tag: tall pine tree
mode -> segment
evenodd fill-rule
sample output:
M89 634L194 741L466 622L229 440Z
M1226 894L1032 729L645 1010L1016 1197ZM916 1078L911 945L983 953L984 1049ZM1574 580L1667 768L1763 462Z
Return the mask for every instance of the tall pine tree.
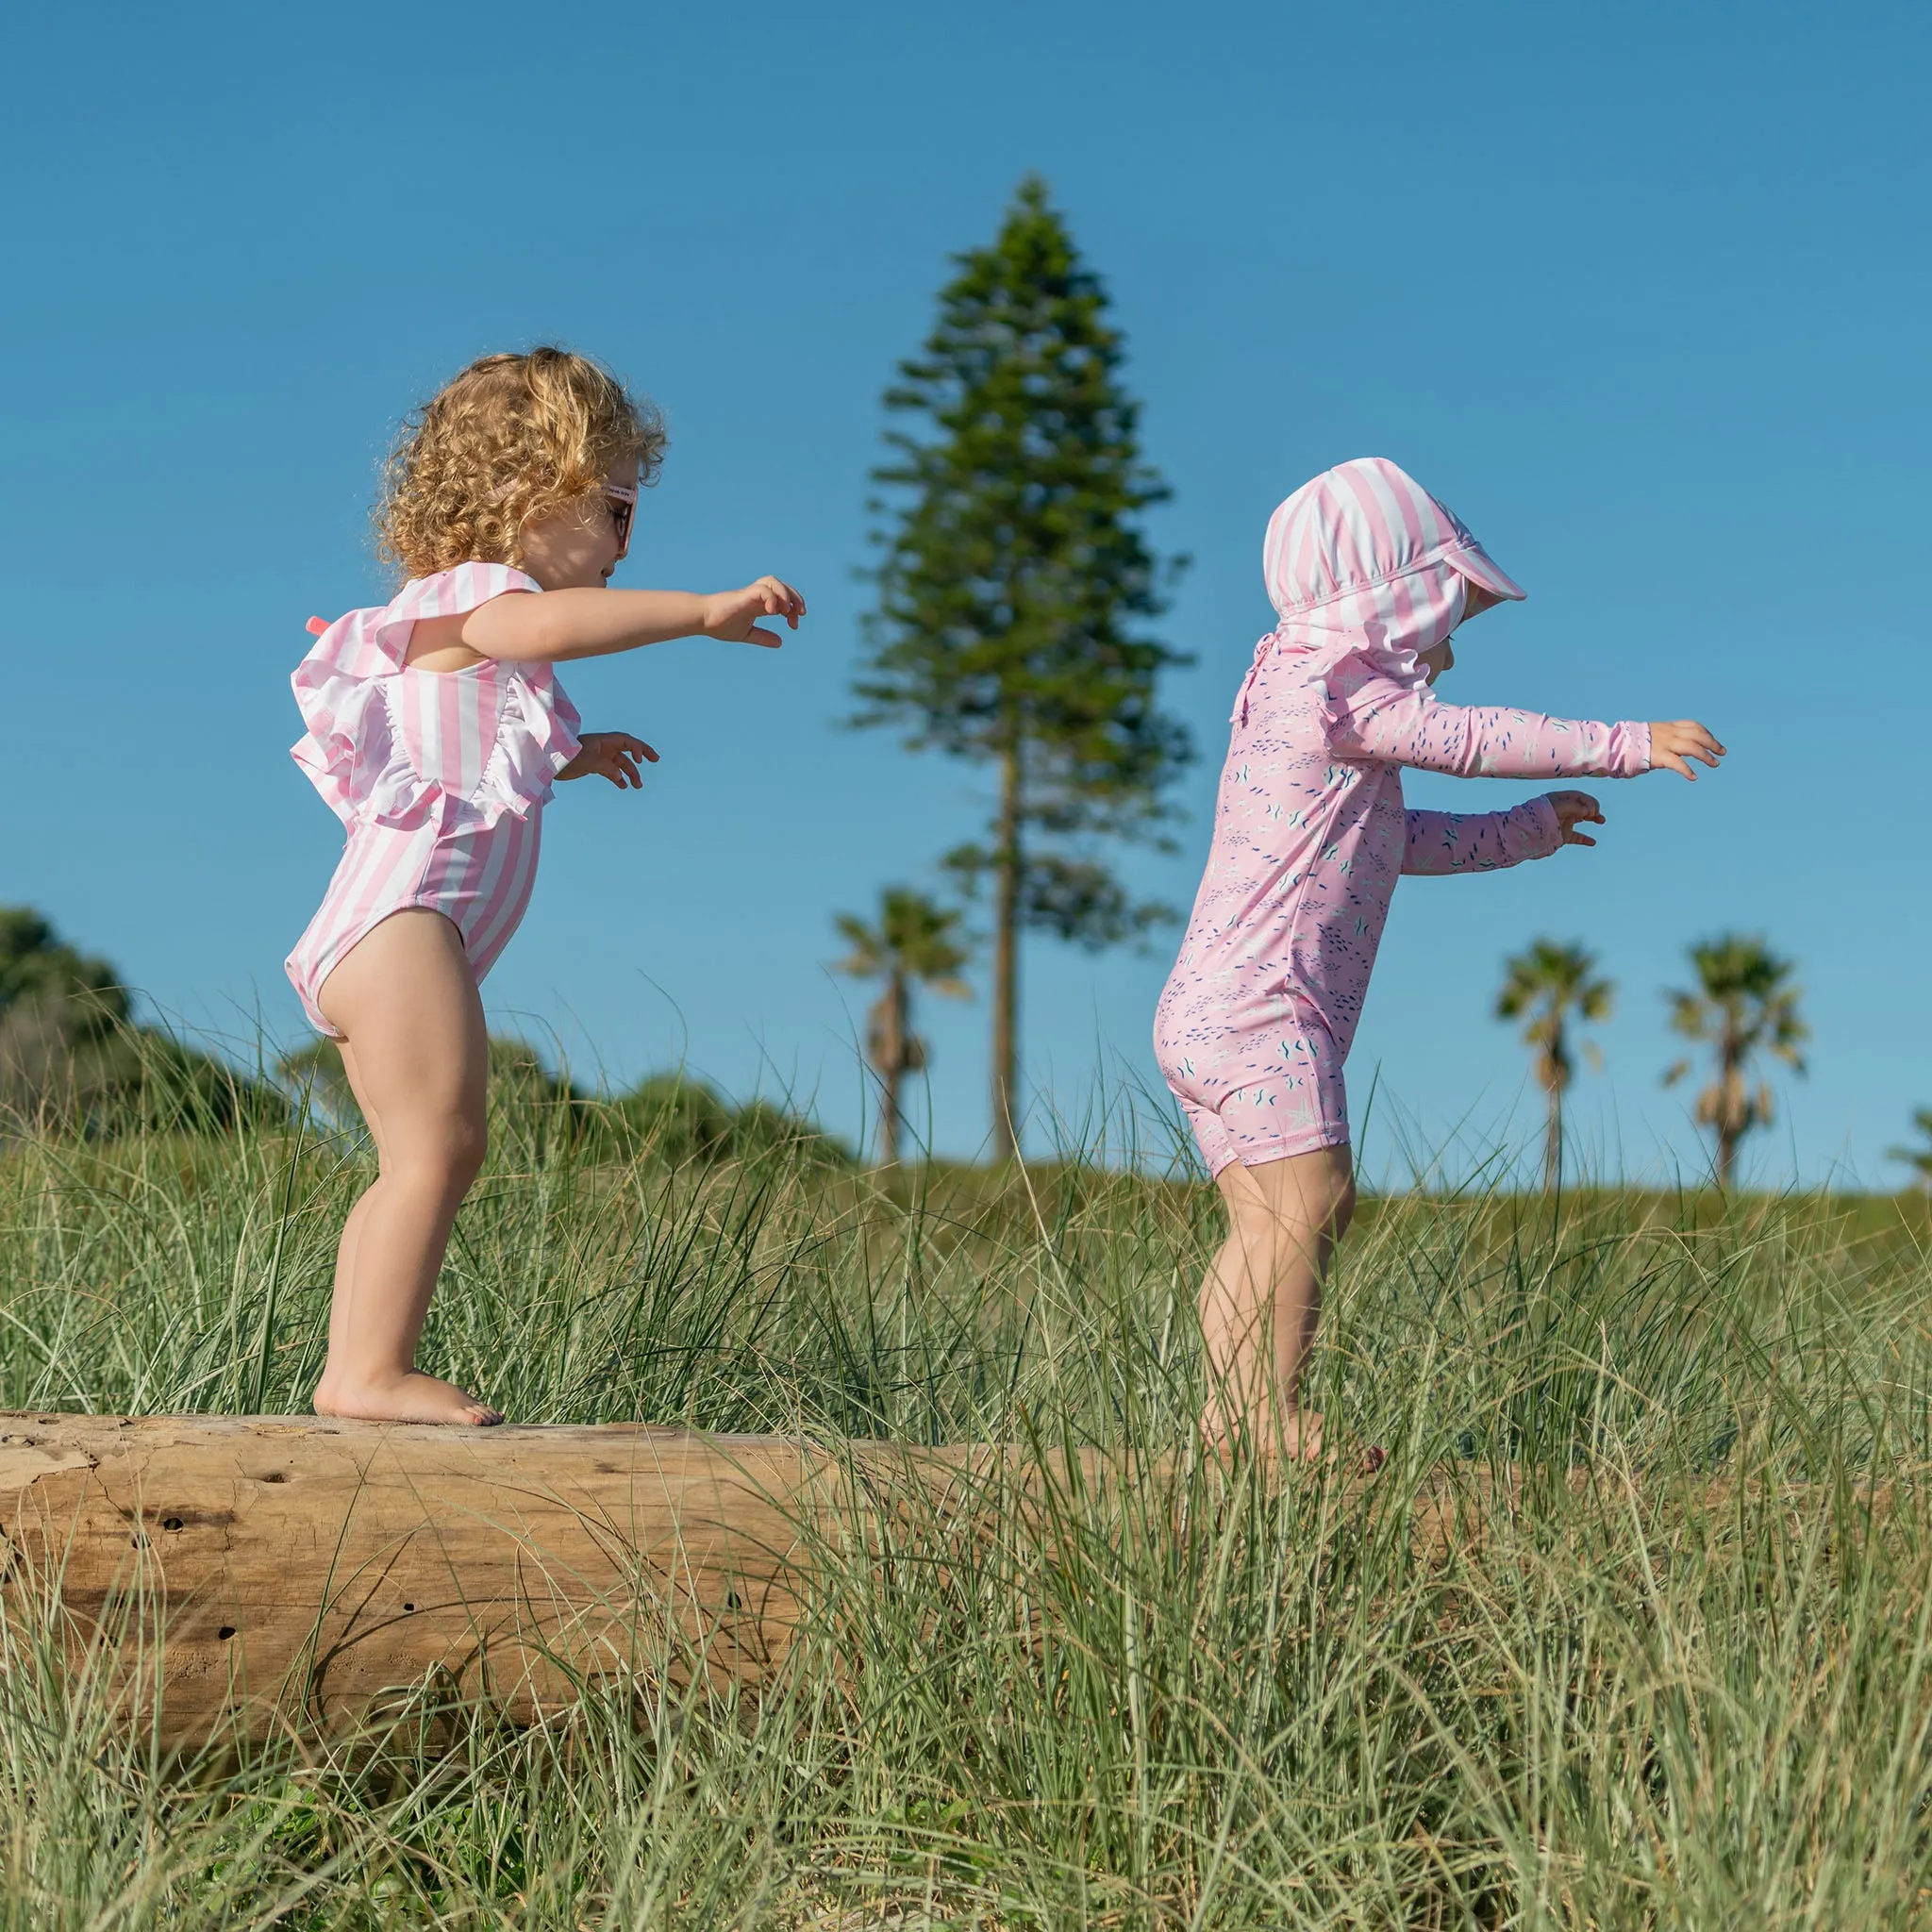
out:
M1135 901L1096 848L1107 838L1157 838L1165 790L1191 754L1184 727L1156 707L1158 673L1189 659L1141 630L1165 608L1158 562L1138 526L1138 514L1170 493L1139 454L1138 408L1118 382L1123 350L1100 279L1087 269L1041 180L1024 181L993 244L961 255L923 355L902 364L887 408L924 418L924 432L889 432L890 458L873 475L891 495L871 507L881 519L877 608L868 623L868 655L857 680L858 723L899 725L910 748L930 747L991 767L996 799L985 834L945 858L971 890L990 889L992 910L992 1114L996 1154L1015 1152L1019 935L1033 929L1097 950L1136 935L1170 910Z

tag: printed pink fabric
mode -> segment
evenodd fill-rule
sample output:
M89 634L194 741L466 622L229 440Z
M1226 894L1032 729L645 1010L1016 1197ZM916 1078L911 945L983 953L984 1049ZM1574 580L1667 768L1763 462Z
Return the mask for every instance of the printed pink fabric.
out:
M367 932L396 909L420 907L442 912L457 924L479 983L521 921L534 879L543 808L556 774L577 753L579 719L547 664L484 663L459 673L412 670L404 663L413 625L420 619L461 614L503 593L541 593L536 580L507 565L473 561L407 584L389 606L352 611L327 627L292 676L307 732L291 754L348 829L347 846L321 908L286 964L311 1024L334 1035L315 998L329 973Z
M1453 515L1394 464L1376 458L1346 463L1307 484L1274 512L1264 547L1264 575L1281 623L1260 641L1236 704L1209 857L1180 953L1158 1007L1154 1044L1164 1076L1186 1108L1211 1170L1348 1141L1339 1069L1353 1040L1398 874L1479 873L1547 855L1560 844L1559 824L1547 797L1480 816L1405 810L1400 775L1403 765L1463 775L1545 778L1634 775L1649 768L1647 726L1558 720L1519 710L1443 705L1432 692L1415 654L1446 638L1461 619L1468 580L1506 598L1524 595Z

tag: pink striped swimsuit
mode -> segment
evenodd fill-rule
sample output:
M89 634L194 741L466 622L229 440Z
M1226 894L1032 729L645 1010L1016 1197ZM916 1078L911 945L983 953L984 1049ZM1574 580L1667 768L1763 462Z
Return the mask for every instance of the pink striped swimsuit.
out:
M1235 708L1209 858L1177 961L1158 1001L1154 1045L1164 1077L1180 1101L1211 1174L1239 1159L1248 1166L1350 1141L1342 1075L1398 874L1478 873L1549 855L1560 845L1560 824L1547 797L1482 816L1405 810L1400 774L1404 765L1471 777L1634 776L1649 768L1648 726L1558 720L1519 710L1446 706L1435 697L1415 655L1446 639L1463 616L1469 581L1505 599L1524 596L1457 518L1391 461L1375 458L1348 462L1317 477L1276 508L1264 543L1264 575L1281 624L1259 642Z
M579 751L579 719L547 665L489 661L459 672L413 671L404 662L415 621L464 613L505 592L541 593L535 580L508 565L474 561L408 583L388 607L353 610L326 628L291 677L307 731L291 754L348 829L347 845L320 908L285 964L310 1023L329 1037L340 1037L316 1004L324 981L358 941L391 913L416 907L441 912L456 924L479 984L514 932L528 903L540 848L541 818L556 774Z

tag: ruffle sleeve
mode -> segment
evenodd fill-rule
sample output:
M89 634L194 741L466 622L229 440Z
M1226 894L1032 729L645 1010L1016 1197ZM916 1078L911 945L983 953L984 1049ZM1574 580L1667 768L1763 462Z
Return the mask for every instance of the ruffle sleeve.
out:
M424 578L409 580L391 604L376 614L372 632L375 649L393 670L402 670L413 625L419 621L464 614L508 592L541 593L541 587L525 573L502 563L471 560Z
M1310 649L1302 669L1314 692L1324 733L1328 736L1393 701L1428 691L1428 674L1412 648L1389 642L1385 626L1373 622L1358 631L1337 636Z
M532 804L548 802L555 776L579 753L581 718L547 665L520 666L510 676L496 741L474 802L491 822L508 808L522 816Z
M1342 630L1287 623L1258 641L1253 666L1237 698L1232 722L1245 723L1247 705L1256 678L1272 663L1288 678L1310 687L1324 733L1331 735L1353 716L1360 716L1391 700L1427 689L1427 674L1412 648L1389 642L1386 625L1374 622Z
M508 808L521 814L548 797L553 773L576 753L575 718L547 665L520 667L491 660L459 673L408 672L405 663L411 628L420 620L461 614L507 592L541 592L534 579L508 565L472 561L406 585L389 606L352 611L325 628L291 679L306 730L291 755L341 821L405 828L422 823L443 798L472 803L489 824Z

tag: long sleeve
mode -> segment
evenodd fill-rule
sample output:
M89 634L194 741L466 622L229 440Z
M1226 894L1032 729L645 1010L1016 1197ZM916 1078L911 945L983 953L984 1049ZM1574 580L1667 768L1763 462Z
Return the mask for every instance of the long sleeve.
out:
M1346 705L1328 713L1329 744L1339 758L1382 761L1456 775L1541 778L1571 776L1636 776L1649 768L1649 727L1643 724L1565 720L1512 708L1456 707L1440 702L1431 691L1385 686L1378 691L1372 686L1352 694Z
M1414 809L1407 809L1406 843L1400 872L1413 875L1440 875L1501 869L1553 854L1561 844L1561 824L1548 797L1538 797L1501 813L1457 814Z

